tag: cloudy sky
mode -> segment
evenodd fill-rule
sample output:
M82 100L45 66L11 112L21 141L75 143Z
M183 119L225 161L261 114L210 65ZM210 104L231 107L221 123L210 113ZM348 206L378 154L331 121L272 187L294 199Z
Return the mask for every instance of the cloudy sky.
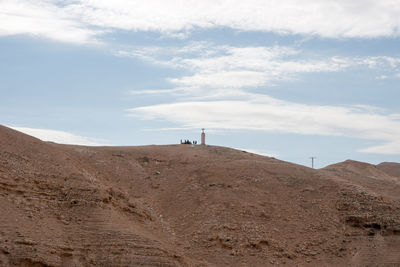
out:
M179 143L180 139L200 140L201 128L206 128L207 143L241 149L309 166L311 156L316 156L316 168L348 159L377 163L384 161L400 161L400 0L246 0L168 0L0 0L0 123L46 140L64 143L95 145L134 145Z

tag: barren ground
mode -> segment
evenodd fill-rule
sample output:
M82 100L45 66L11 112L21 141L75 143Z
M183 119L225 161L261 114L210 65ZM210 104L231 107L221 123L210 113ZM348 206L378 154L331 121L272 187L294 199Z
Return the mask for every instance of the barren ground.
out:
M400 163L383 163L376 166L362 162L348 161L316 170L271 158L222 147L181 145L130 147L96 147L70 146L44 142L0 125L0 266L272 266L276 265L299 266L400 266Z

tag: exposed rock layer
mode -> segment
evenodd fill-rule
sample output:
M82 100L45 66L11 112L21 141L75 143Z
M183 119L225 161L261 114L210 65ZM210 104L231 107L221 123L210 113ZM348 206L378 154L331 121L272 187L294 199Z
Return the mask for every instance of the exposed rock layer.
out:
M0 127L0 266L267 266L275 264L293 266L400 266L400 188L399 165L377 165L348 161L317 170L241 151L221 147L180 145L133 147L94 147L70 146L47 143L4 127Z

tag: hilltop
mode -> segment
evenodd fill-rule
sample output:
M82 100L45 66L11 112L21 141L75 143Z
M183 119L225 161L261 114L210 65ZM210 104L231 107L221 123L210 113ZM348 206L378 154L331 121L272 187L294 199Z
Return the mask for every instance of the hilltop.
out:
M351 161L336 164L317 170L267 157L223 147L180 145L128 147L92 147L63 145L42 141L0 125L0 266L249 266L272 266L277 265L298 266L398 266L400 262L400 170L398 163L384 163L377 165Z

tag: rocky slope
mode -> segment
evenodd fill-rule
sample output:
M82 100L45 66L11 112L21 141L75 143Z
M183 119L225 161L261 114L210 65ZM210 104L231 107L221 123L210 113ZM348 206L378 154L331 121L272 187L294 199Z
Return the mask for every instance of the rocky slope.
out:
M271 266L275 265L302 266L398 266L400 262L400 178L378 166L349 161L316 170L266 157L222 147L180 145L132 147L94 147L72 146L47 143L7 128L0 126L0 266Z
M377 165L377 168L383 171L392 176L396 177L400 179L400 163L390 162L384 162Z

